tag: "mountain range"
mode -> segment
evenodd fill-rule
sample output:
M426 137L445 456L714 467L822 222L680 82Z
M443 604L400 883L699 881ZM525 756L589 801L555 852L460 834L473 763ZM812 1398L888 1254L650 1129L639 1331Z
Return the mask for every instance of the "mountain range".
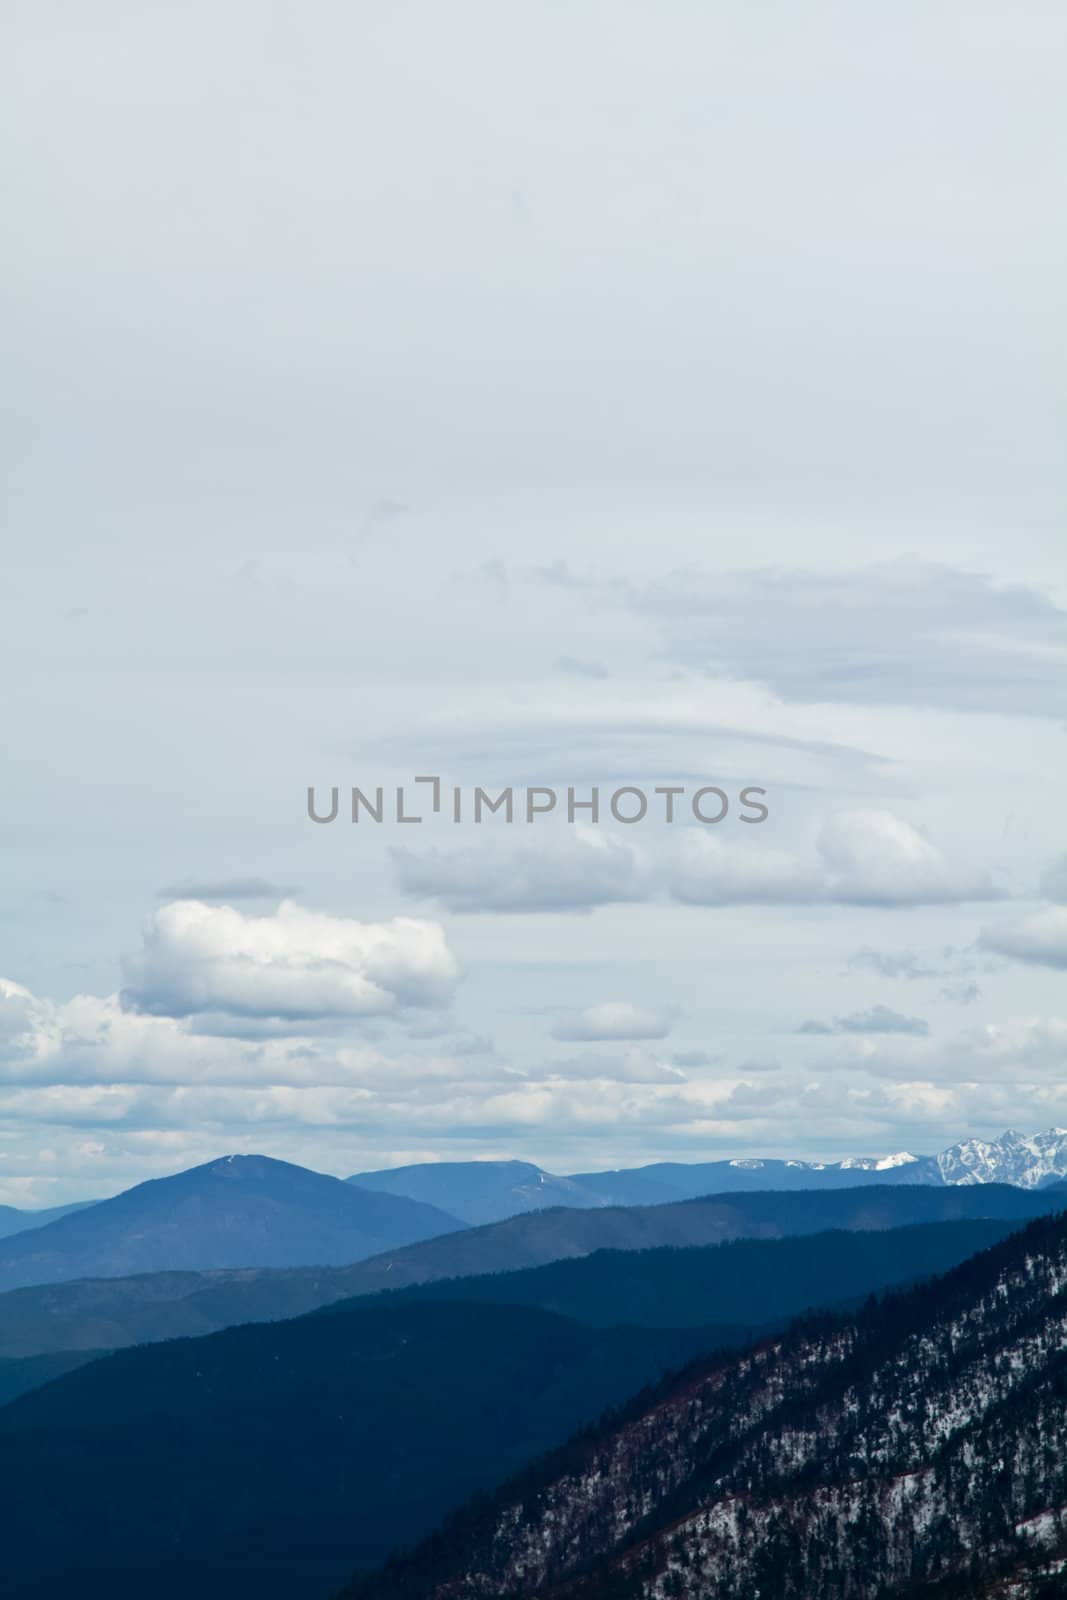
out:
M705 1357L446 1523L415 1552L350 1585L345 1600L707 1600L921 1600L1034 1600L1063 1593L1067 1566L1067 1214L1042 1219L927 1284L870 1304L856 1315L814 1315L742 1352Z
M94 1202L75 1202L65 1205L35 1210L24 1210L6 1205L0 1205L0 1240L33 1229L39 1228L68 1214L81 1209Z
M597 1254L535 1271L356 1301L302 1318L125 1350L58 1377L0 1409L0 1497L7 1519L0 1596L29 1600L106 1591L110 1600L138 1597L327 1596L359 1565L371 1567L398 1545L410 1546L473 1493L484 1495L536 1456L697 1357L739 1346L762 1329L830 1296L855 1298L953 1265L1008 1232L1010 1222L937 1223L865 1235L837 1233L698 1249Z
M432 1162L356 1174L348 1182L435 1205L473 1225L560 1204L572 1208L643 1205L738 1191L820 1189L891 1184L949 1186L997 1182L1035 1189L1067 1178L1067 1130L1054 1128L1030 1136L1009 1129L996 1140L966 1139L933 1156L915 1156L906 1152L880 1157L852 1157L833 1163L747 1157L697 1163L661 1162L635 1168L557 1176L533 1164L519 1161Z
M1018 1224L1066 1203L1062 1191L993 1184L961 1187L879 1187L794 1193L754 1192L642 1207L539 1211L390 1249L352 1265L274 1269L243 1268L205 1272L170 1271L27 1286L0 1295L0 1358L20 1358L62 1350L96 1351L154 1340L209 1333L236 1323L292 1317L339 1300L423 1283L509 1272L587 1257L598 1251L632 1252L664 1247L704 1246L739 1239L764 1239L817 1234L829 1229L870 1231L919 1224L995 1219Z
M134 1273L236 1267L350 1263L388 1249L464 1228L464 1224L439 1209L407 1197L368 1190L269 1157L235 1155L165 1178L145 1182L111 1199L72 1211L46 1224L0 1240L0 1290L87 1277L110 1277Z

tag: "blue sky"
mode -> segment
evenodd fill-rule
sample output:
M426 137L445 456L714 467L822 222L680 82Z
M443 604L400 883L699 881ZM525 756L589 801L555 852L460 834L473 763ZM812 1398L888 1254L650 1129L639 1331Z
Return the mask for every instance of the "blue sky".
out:
M9 274L20 314L7 339L13 400L6 427L4 783L0 792L0 1200L40 1204L100 1192L233 1149L259 1149L339 1173L420 1157L517 1154L561 1170L756 1151L821 1156L939 1147L961 1136L1067 1121L1064 757L1067 608L1062 529L1062 228L1063 16L1051 6L666 5L279 5L71 8L39 1L8 8ZM310 824L305 789L402 783L427 772L459 786L761 785L771 812L765 824L597 825Z

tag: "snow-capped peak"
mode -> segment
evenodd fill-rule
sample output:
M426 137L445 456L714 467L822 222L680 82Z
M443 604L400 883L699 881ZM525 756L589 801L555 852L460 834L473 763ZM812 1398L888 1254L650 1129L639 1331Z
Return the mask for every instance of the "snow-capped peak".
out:
M1067 1131L1056 1127L1031 1135L1025 1135L1014 1129L1009 1129L996 1140L970 1139L951 1147L935 1158L944 1181L951 1184L993 1182L1006 1182L1033 1189L1067 1175Z

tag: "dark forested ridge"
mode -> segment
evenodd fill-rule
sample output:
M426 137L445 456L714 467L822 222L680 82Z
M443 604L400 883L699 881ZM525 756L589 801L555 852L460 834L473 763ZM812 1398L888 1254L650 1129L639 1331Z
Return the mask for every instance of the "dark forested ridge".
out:
M396 1545L422 1536L441 1515L663 1374L737 1333L731 1330L590 1329L535 1308L452 1304L400 1305L387 1299L356 1303L335 1314L236 1328L205 1338L138 1347L96 1361L0 1408L0 1499L5 1515L0 1594L6 1597L141 1596L328 1596L358 1563L377 1563Z
M350 1266L170 1272L97 1280L87 1268L84 1280L25 1288L0 1295L0 1357L20 1357L53 1350L115 1348L149 1340L204 1334L238 1322L288 1318L341 1299L423 1282L516 1270L588 1255L596 1251L704 1245L748 1237L773 1238L810 1234L829 1229L885 1230L918 1223L988 1218L1022 1221L1062 1204L1052 1190L1026 1191L1006 1184L960 1187L902 1187L785 1194L771 1192L721 1196L669 1205L578 1211L551 1209L393 1249Z
M412 1199L363 1190L334 1178L262 1156L231 1156L170 1177L143 1183L113 1198L73 1211L46 1225L0 1240L0 1290L88 1277L221 1267L302 1265L351 1262L387 1249L463 1228L458 1220Z
M813 1306L844 1304L892 1284L900 1285L944 1271L1008 1235L1017 1225L1011 1222L980 1220L967 1222L931 1223L870 1233L835 1230L801 1238L732 1241L717 1246L659 1249L637 1252L604 1251L523 1271L433 1282L397 1292L391 1299L442 1299L535 1305L593 1326L632 1325L678 1327L714 1324L754 1328L792 1318Z
M492 1499L468 1508L411 1556L349 1587L350 1600L720 1600L918 1600L918 1596L1034 1600L1059 1583L1067 1548L1067 1215L1040 1219L932 1282L871 1304L855 1317L815 1315L740 1355L703 1359L613 1420L534 1467Z

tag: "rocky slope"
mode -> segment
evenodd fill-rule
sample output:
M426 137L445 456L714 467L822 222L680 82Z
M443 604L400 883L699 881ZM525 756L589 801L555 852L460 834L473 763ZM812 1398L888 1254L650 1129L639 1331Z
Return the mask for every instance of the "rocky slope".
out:
M1041 1595L1067 1551L1067 1215L1045 1218L924 1287L870 1306L856 1318L814 1318L740 1356L702 1361L587 1439L578 1440L483 1505L468 1510L410 1558L348 1589L348 1600L647 1600L887 1600L891 1597L1012 1594L1024 1600Z

